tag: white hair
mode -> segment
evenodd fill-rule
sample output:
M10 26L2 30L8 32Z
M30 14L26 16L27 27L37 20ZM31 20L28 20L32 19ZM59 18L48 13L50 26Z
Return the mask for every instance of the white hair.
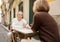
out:
M20 10L17 15L19 14L23 14L22 10L21 12Z

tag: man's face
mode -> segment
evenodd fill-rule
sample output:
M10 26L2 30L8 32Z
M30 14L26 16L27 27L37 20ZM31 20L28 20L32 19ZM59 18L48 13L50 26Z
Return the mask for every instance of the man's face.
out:
M18 20L21 20L22 18L22 12L19 12L17 15Z

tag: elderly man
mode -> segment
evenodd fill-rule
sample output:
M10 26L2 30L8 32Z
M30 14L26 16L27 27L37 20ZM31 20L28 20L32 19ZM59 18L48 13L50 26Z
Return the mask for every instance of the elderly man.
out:
M14 38L16 41L15 37L18 35L15 34L18 34L20 38L23 38L25 36L20 33L15 31L14 28L19 28L17 29L25 28L29 28L30 30L30 27L27 23L25 19L23 19L23 15L22 11L19 11L17 15L17 18L14 18L12 21L12 26Z
M12 28L30 28L30 27L27 23L25 19L21 18L23 17L23 14L21 10L19 13L18 11L17 18L14 18L12 21Z

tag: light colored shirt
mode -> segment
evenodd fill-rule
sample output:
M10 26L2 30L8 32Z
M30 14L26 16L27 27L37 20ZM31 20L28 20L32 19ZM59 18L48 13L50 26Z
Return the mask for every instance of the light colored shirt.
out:
M17 19L18 18L14 18L12 21L12 28L23 28L25 23L26 25L27 23L25 19L21 19L19 22Z

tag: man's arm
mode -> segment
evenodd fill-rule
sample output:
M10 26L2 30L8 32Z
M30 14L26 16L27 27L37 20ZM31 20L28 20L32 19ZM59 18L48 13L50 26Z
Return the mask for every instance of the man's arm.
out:
M23 25L25 28L29 28L30 29L31 28L25 19L24 21L23 19L24 23Z

